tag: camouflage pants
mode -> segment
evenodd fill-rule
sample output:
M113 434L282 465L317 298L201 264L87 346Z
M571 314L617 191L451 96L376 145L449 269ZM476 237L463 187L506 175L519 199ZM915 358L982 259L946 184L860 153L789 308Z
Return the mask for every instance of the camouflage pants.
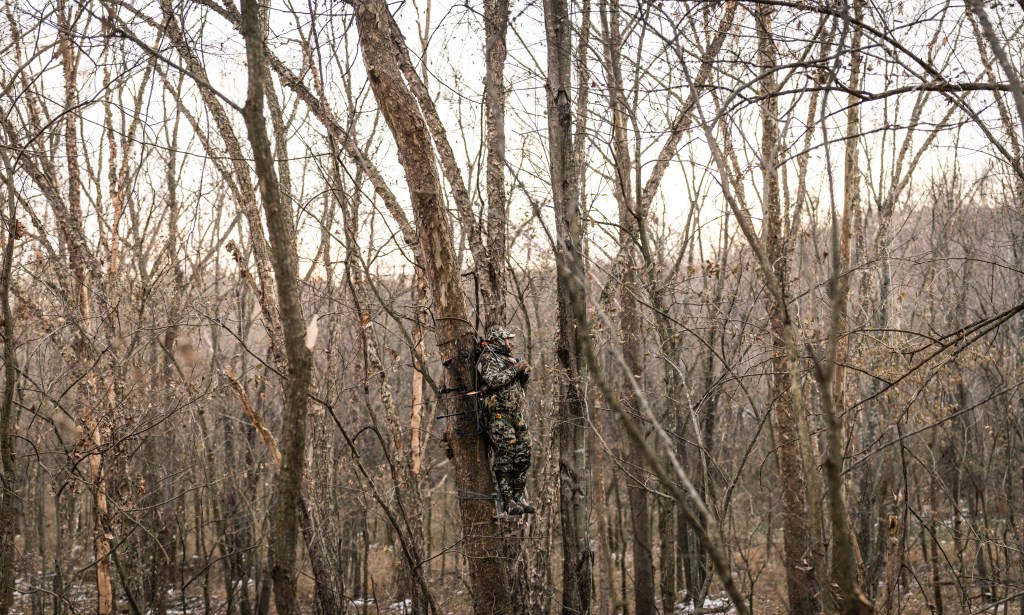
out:
M522 415L518 410L499 407L488 415L487 433L493 456L493 468L500 492L506 498L514 494L521 495L526 485L525 474L531 463L531 440Z

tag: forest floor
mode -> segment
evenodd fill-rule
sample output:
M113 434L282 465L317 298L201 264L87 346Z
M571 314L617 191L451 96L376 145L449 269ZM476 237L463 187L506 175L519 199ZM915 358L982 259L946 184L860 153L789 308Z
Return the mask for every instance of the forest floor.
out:
M348 603L351 615L403 615L409 612L411 604L401 596L387 590L398 585L394 577L401 563L389 548L369 549L369 561L360 587L353 587ZM242 587L236 582L232 599L228 600L228 586L221 577L221 568L214 566L208 576L201 570L184 571L185 577L191 579L184 593L177 589L167 590L164 607L166 615L223 614L237 611ZM758 615L783 615L787 614L784 569L775 557L765 557L767 546L755 546L746 550L745 557L734 560L734 572L747 571L756 578L752 612ZM898 607L890 612L904 615L930 615L936 612L930 570L913 549L909 557L910 569L905 575ZM959 588L953 580L943 578L941 584L944 615L987 613L995 615L1022 615L1019 597L984 611L980 610L993 601L984 600L979 587ZM440 564L430 572L435 584L435 596L444 613L452 615L472 615L467 581L451 561L443 570ZM12 612L32 615L55 612L55 595L51 580L38 573L34 575L22 574L17 583ZM95 612L96 596L94 576L87 571L78 577L78 582L65 592L64 601L65 611L71 614ZM710 596L699 609L684 601L680 593L671 615L706 615L735 613L717 586L713 583ZM314 586L308 570L299 580L299 598L302 612L313 612ZM136 599L135 607L124 595L118 597L118 612L131 615L156 613L154 607ZM250 603L255 600L258 589L254 581L249 580L247 591ZM70 570L85 570L90 562L84 561L66 564ZM959 597L962 590L969 594L971 607L965 610ZM551 588L560 587L559 567L555 566ZM558 595L549 595L552 611L557 611ZM621 588L621 578L615 578L615 588ZM1001 599L1013 593L1003 588ZM621 614L622 608L616 608L609 615ZM627 556L625 570L633 569ZM626 587L626 595L630 597L633 589Z

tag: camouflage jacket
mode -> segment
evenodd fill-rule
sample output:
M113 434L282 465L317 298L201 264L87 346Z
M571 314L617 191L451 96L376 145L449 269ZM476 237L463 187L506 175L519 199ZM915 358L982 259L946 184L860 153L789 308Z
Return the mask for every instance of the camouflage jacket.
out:
M505 353L489 350L484 350L477 363L477 368L480 379L480 388L485 407L491 411L501 408L507 411L521 410L525 401L525 388L526 378L517 367L519 360Z

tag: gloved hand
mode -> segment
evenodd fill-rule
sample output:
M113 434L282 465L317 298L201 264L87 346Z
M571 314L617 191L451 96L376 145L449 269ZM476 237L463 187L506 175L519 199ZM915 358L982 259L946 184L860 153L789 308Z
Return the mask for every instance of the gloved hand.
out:
M516 365L517 371L517 376L519 380L522 385L526 385L529 380L531 369L530 365L524 360L519 360Z

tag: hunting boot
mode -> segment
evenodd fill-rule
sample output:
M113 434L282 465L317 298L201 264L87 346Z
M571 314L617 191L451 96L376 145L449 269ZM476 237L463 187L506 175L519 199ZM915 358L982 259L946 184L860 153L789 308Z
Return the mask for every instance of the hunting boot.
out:
M536 508L527 502L524 495L520 493L517 498L516 501L518 505L523 511L524 514L532 514L536 512Z
M525 500L525 479L521 478L513 481L513 489L514 493L513 497L518 507L522 509L523 513L528 514L532 514L536 512L536 509Z
M519 516L524 514L524 509L517 503L516 494L506 473L498 473L496 477L498 490L501 496L504 512L510 516Z

